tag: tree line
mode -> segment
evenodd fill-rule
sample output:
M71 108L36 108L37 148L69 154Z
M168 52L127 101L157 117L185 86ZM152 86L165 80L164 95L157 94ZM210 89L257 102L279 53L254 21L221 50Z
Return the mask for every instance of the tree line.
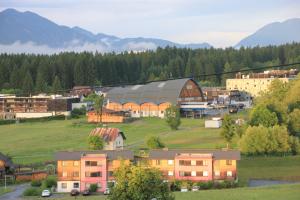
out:
M159 48L155 51L149 51L137 53L130 52L126 52L118 54L114 53L77 53L71 52L52 55L14 54L0 54L0 89L10 92L28 94L44 92L53 92L65 89L69 89L76 85L108 85L132 83L142 83L148 81L161 80L170 78L191 77L197 77L196 80L201 82L202 86L207 86L224 85L226 79L234 76L234 74L198 77L201 74L211 74L227 72L244 69L252 69L263 66L277 65L294 62L300 62L300 44L295 43L279 46L273 46L235 49L234 48L218 49L213 48L192 50L192 49L169 47L163 48Z

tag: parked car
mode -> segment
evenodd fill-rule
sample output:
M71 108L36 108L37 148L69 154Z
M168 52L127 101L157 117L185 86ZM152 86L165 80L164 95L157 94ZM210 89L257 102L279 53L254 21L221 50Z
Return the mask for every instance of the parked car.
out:
M192 191L198 191L200 187L198 186L193 186L192 189Z
M104 190L104 195L106 195L110 194L110 189L108 188L106 188L105 192Z
M41 196L44 197L50 197L51 196L51 192L48 190L43 190Z
M91 194L91 193L89 189L85 189L82 193L83 196L87 196Z
M188 188L181 188L181 192L188 192Z
M72 191L71 189L70 195L73 196L78 196L80 194L78 190L74 189Z
M229 113L237 113L238 111L238 107L235 105L229 105L228 110L229 108Z
M243 109L245 105L241 103L239 103L238 106L239 109Z

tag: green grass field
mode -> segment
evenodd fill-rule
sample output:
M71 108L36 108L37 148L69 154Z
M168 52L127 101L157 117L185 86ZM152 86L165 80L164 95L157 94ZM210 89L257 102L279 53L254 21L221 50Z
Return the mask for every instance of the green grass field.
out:
M60 121L52 121L40 123L41 122L6 125L2 125L0 128L0 152L7 154L13 157L13 160L18 163L25 163L40 162L53 159L53 155L55 151L64 150L83 150L87 149L87 137L90 131L97 126L92 124L80 123L85 121L84 117L83 119ZM219 130L210 129L206 129L203 127L204 121L197 119L182 119L182 125L178 131L171 131L163 119L152 118L145 118L147 119L138 120L128 124L113 124L109 127L119 127L125 134L127 139L126 144L131 149L135 149L145 146L145 140L147 136L154 135L161 136L162 140L171 148L219 148L224 146L225 144L219 134Z
M218 200L239 200L243 199L248 200L299 200L300 194L300 184L289 184L285 185L280 185L263 187L249 188L224 189L220 190L212 190L193 192L188 192L184 193L178 192L174 193L176 200L197 200L201 199ZM102 196L96 196L84 197L80 196L75 199L98 200L105 200L107 196L100 195ZM75 198L71 196L67 195L61 198L54 198L52 199L71 200ZM32 197L27 197L23 200L36 200L42 198Z
M97 126L90 124L85 124L85 118L62 121L54 121L17 124L0 126L0 152L11 155L15 163L29 163L42 162L48 160L53 160L54 152L62 150L87 150L87 137L90 131ZM169 148L220 148L225 146L225 143L220 136L220 129L204 129L204 119L182 119L182 124L178 131L171 131L163 119L152 118L146 118L127 124L111 124L110 127L117 127L124 131L127 138L126 143L130 149L137 149L145 146L144 142L147 136L154 135L160 136ZM245 186L249 179L300 180L300 156L288 156L286 157L243 157L238 166L238 172L240 183ZM232 147L236 147L235 141Z
M5 189L4 187L0 187L0 195L2 195L6 193L10 192L14 189L12 187L8 187Z

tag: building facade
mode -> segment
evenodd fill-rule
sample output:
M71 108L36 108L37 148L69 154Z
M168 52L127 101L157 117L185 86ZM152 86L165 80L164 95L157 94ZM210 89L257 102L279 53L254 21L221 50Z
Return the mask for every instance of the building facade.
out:
M299 71L295 69L290 69L292 70L277 70L265 71L262 73L253 73L246 75L239 73L235 75L237 76L233 79L227 79L226 82L226 89L229 90L236 90L243 91L245 96L251 97L255 97L260 96L261 93L267 91L270 85L273 80L277 79L285 83L292 79L294 79L296 75L297 75Z
M204 101L204 99L202 91L198 84L192 79L177 79L173 80L153 82L143 85L137 85L121 87L115 87L108 91L105 98L107 103L106 106L109 109L117 111L128 111L132 117L158 117L163 118L165 115L165 110L171 105L179 105L184 102L200 102Z
M122 164L131 164L145 163L141 166L158 168L160 170L165 180L169 181L178 180L182 180L198 182L226 180L237 180L237 161L240 160L240 152L232 150L170 150L164 149L166 150L151 150L148 156L142 157L134 157L133 152L128 150L77 152L58 152L56 156L58 177L57 188L57 192L69 192L73 189L77 189L79 192L89 188L91 184L97 184L99 193L105 191L109 182L114 182L113 172L117 170Z
M119 167L121 162L128 164L134 160L133 152L127 150L111 151L107 151L103 150L101 151L88 151L66 152L59 152L56 154L57 166L57 192L69 192L74 189L82 192L86 189L90 189L89 188L91 184L97 184L99 192L103 192L106 190L108 182L113 181L114 179L111 173Z

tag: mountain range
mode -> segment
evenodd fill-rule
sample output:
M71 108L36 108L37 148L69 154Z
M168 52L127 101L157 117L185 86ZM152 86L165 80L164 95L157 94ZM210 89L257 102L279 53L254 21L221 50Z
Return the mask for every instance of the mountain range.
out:
M298 18L294 18L281 22L275 22L264 26L251 35L241 40L235 47L239 47L243 46L248 47L261 46L274 45L278 45L295 42L300 42L300 19Z
M159 47L174 46L180 48L190 48L194 49L203 48L208 48L212 47L209 43L189 44L181 44L166 40L153 38L145 38L141 37L131 38L122 38L102 33L95 34L79 27L70 27L57 24L35 13L28 11L24 12L20 12L14 9L6 9L0 13L0 53L6 52L11 53L20 53L24 52L31 53L57 53L63 51L90 51L109 52L113 51L118 52L134 50L133 51L153 50ZM272 23L263 27L251 35L243 39L234 47L238 48L242 46L251 47L256 46L277 45L294 42L300 42L300 19L295 18L281 22Z
M56 49L60 50L64 49L77 50L81 49L96 50L103 52L115 51L118 52L129 50L137 51L141 51L149 49L155 49L158 47L175 46L181 48L185 47L194 49L199 48L209 48L212 46L208 43L194 44L180 44L165 40L160 39L139 37L135 38L121 38L114 36L101 33L95 34L79 27L75 27L71 28L66 26L59 25L41 16L29 11L24 12L20 12L14 9L6 9L0 13L0 44L7 45L26 44L28 43L37 46L49 47L49 49Z

